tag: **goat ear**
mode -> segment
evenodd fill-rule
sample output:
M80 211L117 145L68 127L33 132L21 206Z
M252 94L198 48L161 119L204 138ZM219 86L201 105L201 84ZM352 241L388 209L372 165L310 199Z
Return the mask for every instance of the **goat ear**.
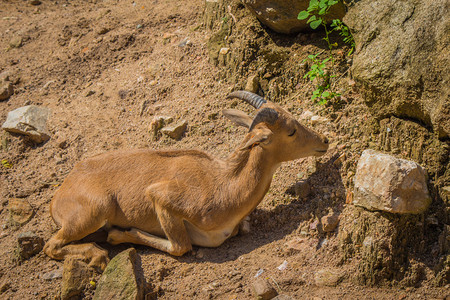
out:
M250 133L251 135L250 139L248 140L244 146L240 148L240 150L244 150L253 148L253 147L258 145L261 144L267 145L271 143L273 132L270 129L266 128L262 128L260 129L254 130Z
M239 110L233 109L224 109L222 112L224 115L226 117L234 123L241 126L248 128L250 128L251 125L253 121L253 119L243 112Z

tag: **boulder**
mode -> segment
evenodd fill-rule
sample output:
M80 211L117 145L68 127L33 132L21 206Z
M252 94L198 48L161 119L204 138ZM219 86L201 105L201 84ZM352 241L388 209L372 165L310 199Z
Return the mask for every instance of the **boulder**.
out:
M392 213L407 214L407 213L416 214L424 212L428 207L431 202L431 198L427 186L426 174L423 168L415 162L396 158L390 155L372 150L365 150L362 155L358 163L355 178L355 183L353 200L353 204L363 207L370 210L379 210Z
M351 7L343 19L350 29L356 42L356 48L351 69L352 76L362 92L367 104L376 118L381 119L390 116L395 116L411 118L434 128L441 138L449 137L450 131L450 115L449 86L450 74L448 70L450 55L448 45L450 41L449 26L449 8L447 0L426 1L414 0L397 1L393 0L361 0Z
M48 118L50 114L50 110L48 108L37 106L32 105L28 105L14 110L8 113L7 119L2 126L3 130L13 133L29 136L34 142L39 143L47 141L50 137L46 124Z
M99 281L93 298L94 300L107 299L144 299L144 283L142 271L137 267L137 260L138 256L134 248L130 248L120 253L109 262Z
M243 3L258 20L265 25L276 32L287 34L292 34L304 31L311 31L310 26L305 22L308 20L298 20L297 15L298 17L299 12L307 9L309 5L310 0L244 0ZM330 22L334 19L341 19L345 14L345 6L340 2L332 7L326 19Z

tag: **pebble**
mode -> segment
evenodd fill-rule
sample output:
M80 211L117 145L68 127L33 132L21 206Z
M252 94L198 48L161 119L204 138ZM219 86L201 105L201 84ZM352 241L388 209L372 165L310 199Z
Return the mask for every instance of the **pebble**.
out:
M19 48L23 45L23 41L22 37L18 36L16 36L12 38L9 43L10 48Z
M22 226L23 225L30 221L34 214L34 210L26 199L14 198L13 198L8 201L8 205L7 208L9 212L10 218L10 220L13 224Z
M329 121L328 120L327 118L315 115L313 116L312 116L310 120L311 120L311 124L314 125L321 123L325 123Z
M317 271L314 276L315 283L316 285L321 287L325 286L334 287L338 284L342 277L338 274L338 272L327 269L322 269L318 271Z
M295 193L298 197L303 198L307 198L310 193L310 186L307 180L301 180L297 182L294 187Z
M333 213L331 214L330 214L321 218L322 228L324 232L331 232L335 230L339 222L339 215Z
M44 245L44 241L43 239L32 232L25 232L20 234L19 234L17 239L18 245L17 252L20 260L27 259L38 253L42 250Z
M222 55L226 55L230 50L230 48L223 47L225 48L222 48L219 50L219 54Z
M245 90L253 93L257 93L257 92L259 88L259 78L257 74L256 74L249 76L246 83Z

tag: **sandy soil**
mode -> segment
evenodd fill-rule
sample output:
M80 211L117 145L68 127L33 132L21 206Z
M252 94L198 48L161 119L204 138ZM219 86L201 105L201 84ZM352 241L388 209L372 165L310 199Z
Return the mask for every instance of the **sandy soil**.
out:
M84 158L115 149L147 148L164 149L201 149L219 157L226 157L239 143L246 131L234 126L219 113L232 104L224 98L234 87L218 77L219 69L209 62L206 45L209 34L202 26L203 0L182 1L46 1L35 7L28 1L2 1L0 5L0 71L10 71L15 91L9 100L0 102L0 122L4 122L9 111L27 104L42 105L52 110L48 125L52 139L38 146L20 137L2 133L2 139L8 144L0 153L14 167L0 169L1 192L0 223L2 227L0 237L0 280L10 284L0 297L4 299L54 299L58 297L61 279L45 280L43 275L62 268L62 262L51 260L42 252L19 264L12 260L18 233L32 231L47 240L57 229L50 218L49 205L52 195L76 162ZM353 141L339 129L343 127L342 122L354 122L343 117L339 123L332 121L310 126L330 137L333 148L322 158L309 158L283 164L276 174L270 190L259 207L252 215L252 230L250 234L235 237L215 249L197 248L179 259L152 249L137 246L147 282L158 295L158 299L252 299L251 283L259 269L283 293L297 299L443 299L449 292L448 288L433 288L425 284L417 288L372 288L357 286L348 279L351 265L339 265L340 257L335 233L321 234L313 229L315 220L333 210L339 212L344 209L348 182L346 170L353 168L360 152L352 147ZM154 141L148 128L154 115L168 115L177 120L188 120L188 131L179 142L165 136ZM24 198L34 207L35 214L31 221L19 228L8 226L8 200L16 197ZM334 267L342 274L342 282L336 287L317 287L313 276L318 269ZM278 100L299 118L306 108L316 113L320 108L298 98ZM309 178L313 192L304 200L289 192L297 180ZM348 155L345 171L333 162L346 148L354 151ZM353 105L346 110L357 111L359 120L364 121L366 111L359 106L357 93ZM102 244L113 256L132 245L113 246ZM300 238L304 239L297 250L290 249L286 244ZM16 37L22 38L22 46L12 49L9 42ZM282 271L277 269L285 260L288 267ZM238 108L251 112L249 107L239 104Z

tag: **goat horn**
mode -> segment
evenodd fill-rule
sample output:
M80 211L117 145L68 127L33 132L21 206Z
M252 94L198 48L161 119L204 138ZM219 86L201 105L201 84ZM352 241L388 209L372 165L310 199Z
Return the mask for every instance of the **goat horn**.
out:
M270 108L265 108L260 111L257 114L253 120L253 121L249 129L249 132L253 130L254 127L258 124L263 122L269 125L274 125L276 121L277 121L279 116L277 112L274 109Z
M248 103L257 109L258 109L265 103L267 103L267 100L266 100L262 97L256 94L246 91L234 91L227 96L227 98L237 98L244 101Z

